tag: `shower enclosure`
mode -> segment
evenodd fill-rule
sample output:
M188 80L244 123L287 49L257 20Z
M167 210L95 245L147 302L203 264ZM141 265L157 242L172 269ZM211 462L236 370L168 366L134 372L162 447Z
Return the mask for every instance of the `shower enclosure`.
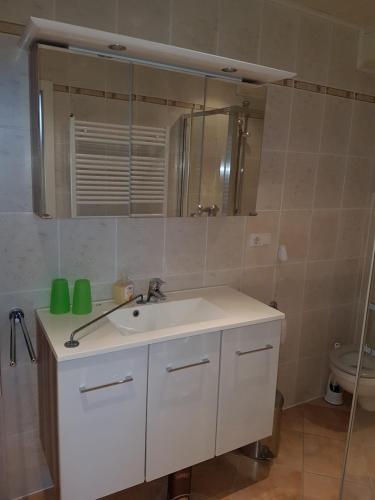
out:
M199 216L205 214L210 216L221 215L254 214L255 210L259 170L259 145L257 141L260 135L260 127L263 128L263 115L251 107L249 101L244 100L241 106L236 105L223 108L195 112L181 117L180 130L181 157L180 162L181 168L180 173L178 199L179 211L181 215L190 216Z
M371 372L375 372L375 269L374 265L375 255L375 197L373 197L368 236L366 257L363 266L363 276L361 285L359 306L362 313L358 315L359 321L357 328L357 344L360 348L352 406L341 481L340 499L349 500L357 499L366 500L375 499L375 411L368 411L363 408L360 399L364 390L368 390L368 386L371 381ZM373 378L374 386L373 390L375 394L375 378Z
M261 141L264 113L251 106L249 100L244 100L241 105L235 105L227 107L194 112L182 116L178 125L180 152L177 204L179 215L185 216L248 215L255 215L257 188L258 184Z

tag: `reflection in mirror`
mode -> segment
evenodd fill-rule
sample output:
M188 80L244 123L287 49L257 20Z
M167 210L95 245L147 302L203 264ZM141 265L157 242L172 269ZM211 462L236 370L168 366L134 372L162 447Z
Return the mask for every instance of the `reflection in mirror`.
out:
M266 94L265 88L210 78L200 75L163 69L106 57L38 44L31 53L32 118L35 122L33 142L33 176L34 210L38 215L61 218L87 216L194 216L250 215L255 213Z

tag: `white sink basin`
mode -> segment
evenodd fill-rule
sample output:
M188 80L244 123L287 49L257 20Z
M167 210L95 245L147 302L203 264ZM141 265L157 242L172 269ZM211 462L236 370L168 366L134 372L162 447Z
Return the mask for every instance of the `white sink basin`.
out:
M112 313L107 317L119 331L124 334L129 334L160 330L173 327L214 320L222 318L226 316L225 311L202 298L193 298L190 299L152 304L137 306L139 307L123 308Z

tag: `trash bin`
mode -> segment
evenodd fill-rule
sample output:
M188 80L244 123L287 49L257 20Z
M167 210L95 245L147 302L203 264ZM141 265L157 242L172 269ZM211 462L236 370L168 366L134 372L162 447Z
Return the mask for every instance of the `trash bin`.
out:
M256 460L265 461L270 461L278 455L280 442L280 432L282 411L284 403L284 398L281 392L277 390L276 393L273 426L272 435L268 437L250 444L242 448L241 451L248 457Z

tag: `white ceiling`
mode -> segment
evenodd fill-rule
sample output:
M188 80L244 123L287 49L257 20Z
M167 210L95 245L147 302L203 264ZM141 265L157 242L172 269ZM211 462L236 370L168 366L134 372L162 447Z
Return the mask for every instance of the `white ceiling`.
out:
M374 27L375 25L375 0L293 0L294 3L302 7L306 7L325 14L333 16L347 23L357 25L363 28Z

